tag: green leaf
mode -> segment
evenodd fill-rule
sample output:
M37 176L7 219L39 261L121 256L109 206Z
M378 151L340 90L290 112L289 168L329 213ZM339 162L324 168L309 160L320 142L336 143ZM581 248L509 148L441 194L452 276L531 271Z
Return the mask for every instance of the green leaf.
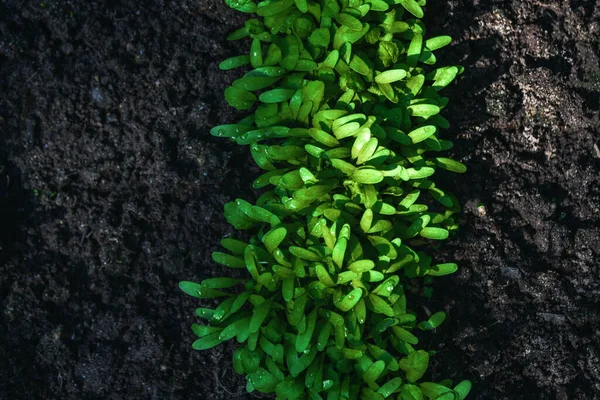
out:
M287 230L283 227L278 227L273 229L272 229L265 234L262 239L263 242L270 253L273 253L278 246L282 243L285 238L287 234Z
M323 264L320 263L315 266L315 273L320 282L327 287L331 287L335 286L335 283L326 269L323 265Z
M464 400L470 392L472 387L471 381L465 380L459 383L454 387L454 391L458 394L459 398L459 400Z
M252 41L251 45L250 54L250 60L253 68L257 68L262 66L263 65L263 61L261 41L255 38Z
M271 301L264 301L264 302L254 307L252 316L249 323L249 328L248 328L251 333L257 332L265 320L271 308Z
M459 73L458 67L447 67L441 70L439 70L435 77L435 81L432 86L436 90L438 91L442 89L452 82Z
M210 131L212 136L221 137L229 137L235 139L240 135L253 129L251 126L239 124L224 124L226 125L221 125L213 127Z
M451 274L457 271L458 269L458 265L454 263L445 263L443 264L438 264L431 267L430 268L427 272L428 275L435 276L442 276Z
M434 51L447 45L451 43L452 39L450 36L449 36L443 35L445 36L438 36L427 40L425 44L425 45L429 50Z
M230 238L225 238L221 240L220 244L226 249L230 251L236 255L240 256L244 254L245 249L248 245L247 243L237 240Z
M314 128L310 128L309 131L310 136L317 141L329 147L335 147L339 145L340 144L338 140L333 136L329 134L324 131Z
M331 39L329 30L325 28L319 28L312 32L308 39L309 43L316 47L327 48L329 44ZM332 67L335 67L335 62L334 64Z
M292 89L278 88L279 89L274 89L267 91L263 93L259 96L259 100L264 103L277 103L285 101L291 99L294 94L296 90Z
M355 182L365 184L376 184L382 181L384 177L381 171L376 170L372 169L358 169L353 173L352 178Z
M397 62L400 52L397 45L393 42L380 41L378 48L378 54L379 58L385 67L388 67Z
M407 71L400 69L393 69L389 70L379 73L375 78L376 83L391 83L399 81L405 78L407 74Z
M315 330L316 325L316 321L318 313L318 308L314 308L309 314L307 318L306 330L298 335L296 341L295 346L297 353L304 353L308 349Z
M223 278L212 278L206 279L201 282L201 286L208 288L218 289L229 288L234 286L242 282L246 282L242 279L236 279L225 277Z
M236 88L232 86L233 87L228 87L225 91L225 98L229 105L239 110L247 110L252 107L257 98L254 94L248 91Z
M258 368L255 372L249 374L247 379L250 384L257 390L264 393L271 393L275 391L278 384L278 380L268 371L262 368Z
M441 311L434 314L426 321L419 323L419 328L423 330L430 330L435 329L441 325L444 321L446 318L446 314L442 311Z
M230 268L245 268L246 266L244 260L236 256L231 255L226 253L218 252L213 252L212 255L213 260L218 263L226 266Z
M407 62L410 67L415 67L420 57L422 50L423 42L423 38L421 33L415 33L410 43L409 47L407 51ZM408 2L414 2L414 0L402 0Z
M394 317L394 312L391 306L384 299L372 293L368 297L375 313L385 315L389 317Z
M410 115L414 117L420 117L427 118L434 115L438 114L440 111L440 107L436 105L430 104L416 104L406 107L410 111Z
M373 70L372 68L367 61L358 55L354 55L351 60L349 67L356 72L361 75L367 76L371 76L373 74Z
M202 325L196 324L192 324L191 328L194 334L201 338L208 335L221 332L223 328L212 326Z
M234 81L234 87L244 90L249 91L254 91L261 90L268 87L272 85L280 79L280 77L273 77L251 76L247 76ZM223 136L221 135L214 135L217 136ZM212 129L219 128L217 127Z
M392 329L395 336L397 337L401 340L412 345L414 345L418 344L418 338L415 336L410 332L398 326L393 326Z
M191 296L201 299L208 299L226 296L229 296L229 294L205 287L199 284L193 282L185 281L180 281L179 284L179 288L185 293Z
M381 375L385 369L385 361L380 360L371 364L367 369L363 375L363 380L368 383L374 383Z
M452 172L460 173L464 173L467 171L467 167L463 164L457 161L448 158L439 157L435 158L436 165L437 165L444 169L448 170Z
M363 25L360 21L360 20L356 18L349 14L345 13L342 12L334 16L335 20L342 25L344 25L353 30L357 30L358 31L362 29Z
M426 178L433 175L435 173L435 169L430 167L422 167L417 169L413 168L407 168L406 170L408 174L408 178L414 180Z
M418 3L414 0L397 0L397 2L401 4L404 8L417 18L423 18L424 14L424 13L422 9Z
M222 70L228 70L240 67L245 65L250 64L250 57L247 55L240 55L242 56L237 56L229 58L223 61L219 64L219 68Z
M452 389L442 385L432 382L424 382L419 385L424 395L432 399L449 400L453 400L456 398ZM447 397L443 396L445 395L450 395Z
M421 389L417 386L410 384L406 384L404 385L403 385L401 390L400 399L398 400L423 400L424 398Z
M289 71L293 70L296 66L299 60L300 54L300 46L299 39L293 35L289 35L284 38L278 45L282 51L282 59L280 62L281 66Z
M303 13L309 12L308 11L308 0L295 0L296 7Z
M257 68L245 74L243 78L250 77L281 77L287 73L286 69L281 67L269 66Z
M216 332L205 336L195 341L191 346L196 350L206 350L216 346L223 342L219 337L221 332Z
M366 272L373 269L375 267L375 263L371 260L367 260L366 259L362 260L359 260L355 261L349 265L348 265L347 269L358 274L361 273Z
M350 311L358 302L362 296L362 289L356 288L351 291L345 296L336 303L335 304L336 307L345 312Z
M423 229L422 229L419 234L423 237L428 239L437 240L443 240L448 238L449 234L449 233L446 229L434 227L427 227Z
M224 341L229 340L235 337L244 331L248 331L249 324L250 320L250 317L241 319L234 322L222 330L219 336L219 340Z
M412 353L400 360L399 365L402 370L406 373L406 379L410 382L415 382L421 378L426 371L429 364L429 354L425 351L419 350Z
M404 233L403 239L404 238L411 238L417 235L424 228L428 225L431 219L432 218L428 215L422 215L417 219L408 227Z
M414 144L420 143L435 134L437 130L436 126L431 125L427 125L415 129L408 134Z
M390 396L398 390L402 384L402 379L399 377L395 377L390 380L380 387L377 391L377 392L385 398L389 397Z
M269 17L274 16L290 8L294 4L294 0L279 0L281 1L271 2L263 6L259 6L256 12L258 16L265 17Z

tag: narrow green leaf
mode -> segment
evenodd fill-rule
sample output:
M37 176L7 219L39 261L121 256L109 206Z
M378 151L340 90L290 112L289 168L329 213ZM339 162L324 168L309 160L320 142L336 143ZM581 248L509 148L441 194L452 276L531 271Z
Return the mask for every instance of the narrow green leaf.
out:
M445 36L438 36L427 40L425 44L425 45L429 50L434 51L447 45L451 43L452 39L450 36L449 36L443 35Z
M206 350L216 346L222 343L222 341L220 338L219 340L220 332L217 332L210 334L199 339L194 342L191 346L196 350Z
M405 78L407 74L407 71L400 69L393 69L389 70L379 73L375 78L376 83L393 83L401 80Z
M257 332L265 320L271 308L271 301L266 301L254 307L252 316L249 323L249 328L248 328L251 333Z
M419 234L423 237L428 239L437 240L443 240L448 238L449 234L449 233L446 229L434 227L427 227L422 230L421 230Z
M457 161L448 158L438 157L435 160L436 164L442 168L448 170L452 172L461 173L463 173L467 171L467 167L463 164Z
M223 61L219 64L219 68L222 70L228 70L240 67L245 65L250 64L250 57L247 55L240 55L242 56L237 56L229 58Z
M424 14L424 13L420 5L414 0L395 0L399 3L408 11L417 18L423 18Z
M350 311L358 302L362 296L362 289L356 288L351 291L339 301L335 305L336 307L345 312Z

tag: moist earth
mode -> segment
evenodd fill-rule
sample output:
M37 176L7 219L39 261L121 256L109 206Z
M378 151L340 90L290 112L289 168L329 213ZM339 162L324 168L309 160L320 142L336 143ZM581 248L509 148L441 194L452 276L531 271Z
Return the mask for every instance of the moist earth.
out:
M221 238L235 232L223 219L222 204L237 197L254 198L250 183L259 173L243 147L209 136L211 126L240 120L223 99L223 90L240 72L218 70L219 60L247 52L248 42L225 42L224 37L242 24L245 16L228 8L222 0L140 1L4 1L0 2L0 394L0 399L219 399L259 397L245 393L244 381L231 370L232 344L204 352L192 351L195 301L176 289L179 280L197 280L226 273L209 258ZM459 273L436 281L434 299L422 305L429 310L445 310L450 318L434 333L422 336L423 347L438 349L428 377L473 380L472 400L600 399L600 4L595 0L430 1L425 20L431 34L450 34L455 43L439 53L439 63L465 65L466 73L445 92L451 100L444 114L453 124L444 137L454 141L453 156L469 166L467 175L440 174L439 180L464 203L460 233L435 254L438 259L460 263Z

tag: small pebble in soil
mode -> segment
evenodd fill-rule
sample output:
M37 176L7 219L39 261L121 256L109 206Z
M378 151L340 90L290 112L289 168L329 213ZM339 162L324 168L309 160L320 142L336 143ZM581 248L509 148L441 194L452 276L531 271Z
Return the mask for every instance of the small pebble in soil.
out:
M93 87L91 90L91 95L93 100L100 106L104 106L105 102L104 96L101 89L97 87Z
M511 279L520 279L521 277L521 273L518 268L510 267L503 267L501 271L503 276L504 276Z
M562 324L566 323L566 318L565 316L561 314L551 313L538 313L538 316L545 321L551 323L558 325L562 325Z

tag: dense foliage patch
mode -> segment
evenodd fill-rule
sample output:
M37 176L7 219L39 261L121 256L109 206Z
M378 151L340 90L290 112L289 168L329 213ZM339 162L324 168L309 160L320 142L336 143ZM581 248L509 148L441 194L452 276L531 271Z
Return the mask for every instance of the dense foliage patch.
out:
M453 215L461 210L456 198L430 180L438 168L460 173L466 171L465 165L440 155L453 144L439 137L440 128L448 128L448 122L440 113L449 101L438 93L463 71L459 66L435 67L434 51L450 43L448 36L428 38L422 21L425 0L269 0L257 3L247 0L226 0L232 8L261 17L248 20L244 27L230 34L228 40L251 39L250 54L229 58L219 65L224 70L251 65L251 69L224 92L229 105L243 111L255 107L255 112L238 123L214 127L210 133L249 146L253 159L266 172L256 179L253 188L265 190L254 205L242 199L225 205L226 219L237 229L250 229L254 233L248 243L229 238L221 240L226 252L214 252L213 260L228 267L247 270L247 279L211 278L200 283L180 282L181 290L200 299L225 298L215 309L197 308L197 315L209 322L205 325L195 324L191 327L199 338L192 347L202 351L234 338L240 343L233 360L236 372L247 375L247 390L274 393L283 399L464 399L472 386L465 380L454 387L450 381L419 383L434 352L419 349L415 330L434 330L447 318L443 311L422 317L420 308L407 304L407 297L431 296L431 279L457 271L455 263L435 263L426 252L458 228Z

